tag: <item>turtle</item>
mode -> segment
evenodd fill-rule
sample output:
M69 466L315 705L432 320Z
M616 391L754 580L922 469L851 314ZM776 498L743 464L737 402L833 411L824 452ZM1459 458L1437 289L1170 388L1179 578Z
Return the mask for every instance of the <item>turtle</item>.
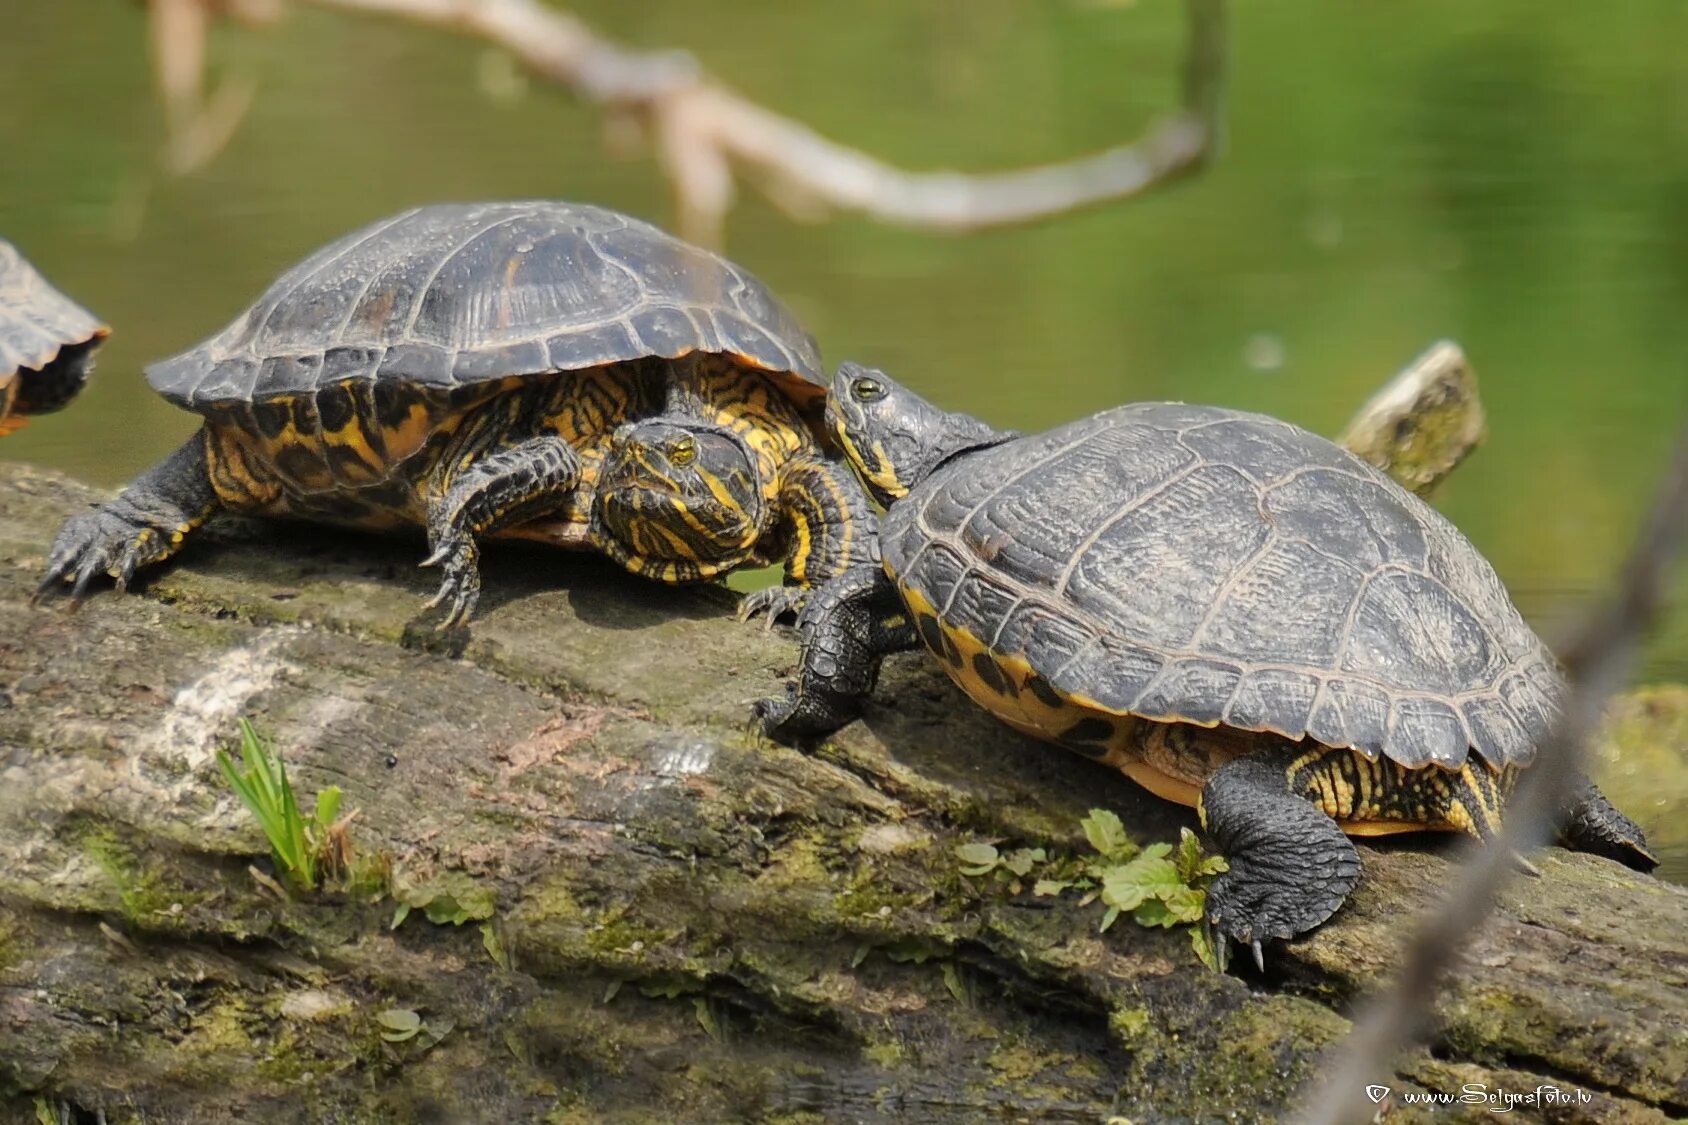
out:
M803 663L786 696L757 703L765 731L787 741L828 733L856 714L886 652L925 646L969 697L1015 728L1118 769L1156 795L1192 807L1230 866L1209 888L1206 908L1218 942L1250 945L1263 968L1261 943L1311 931L1338 910L1361 876L1360 857L1349 838L1437 828L1491 838L1511 790L1555 720L1564 688L1559 664L1515 608L1492 566L1450 522L1377 469L1328 441L1280 419L1212 406L1149 402L1118 407L1032 436L997 431L973 417L942 411L878 371L844 364L832 385L827 420L868 490L887 507L879 528L883 571L846 574L815 593L799 619ZM1655 864L1641 831L1584 779L1560 833L1566 843L1646 871Z
M109 328L93 315L52 286L10 242L0 238L0 437L21 428L29 415L45 414L65 407L82 389L92 371L94 353L109 334Z
M858 566L877 567L873 509L819 426L827 386L814 341L767 288L739 266L631 217L598 206L552 201L427 204L376 222L332 242L281 275L247 311L206 342L146 369L153 390L205 419L199 432L104 507L69 519L50 549L42 594L69 585L73 605L103 572L125 590L139 568L161 561L218 510L373 528L423 526L430 552L423 565L443 567L435 629L459 627L473 611L480 587L477 539L498 533L604 551L634 573L671 584L712 579L738 566L784 559L787 583L748 596L740 613L778 615L800 605L808 587ZM738 443L753 472L756 530L725 544L687 518L686 487L617 491L647 504L616 533L596 499L599 476L613 445L637 444L639 422L690 422L718 442ZM696 476L697 438L661 463ZM649 476L658 460L617 459Z

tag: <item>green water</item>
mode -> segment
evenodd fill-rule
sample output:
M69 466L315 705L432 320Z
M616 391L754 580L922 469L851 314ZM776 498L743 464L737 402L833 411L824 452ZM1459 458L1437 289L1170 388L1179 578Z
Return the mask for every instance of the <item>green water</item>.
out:
M881 364L938 400L1007 427L1038 428L1126 400L1173 398L1264 410L1331 434L1382 379L1436 337L1459 339L1480 371L1493 437L1446 488L1438 503L1494 561L1526 613L1551 640L1613 575L1688 403L1688 197L1688 7L1675 0L1596 6L1557 0L1425 0L1406 6L1343 0L1242 0L1233 12L1230 149L1207 176L1147 199L1008 231L949 238L885 228L850 217L799 225L749 192L730 218L728 252L760 275L803 316L830 356ZM300 255L358 224L423 200L548 196L600 202L665 223L668 194L649 154L606 156L600 115L537 85L515 99L489 95L481 76L505 69L476 44L395 24L302 9L272 33L220 30L212 50L220 74L255 76L259 96L239 135L208 169L181 180L157 172L161 117L150 95L140 5L112 0L0 0L8 58L0 80L0 229L115 328L94 383L74 408L6 440L3 456L54 465L114 486L160 457L196 424L146 391L138 369L218 328ZM1129 137L1172 98L1182 10L1167 0L1012 3L1007 0L756 0L732 4L590 1L574 9L599 27L638 45L688 47L742 90L837 137L913 167L1001 167L1059 157ZM1645 654L1643 679L1688 681L1688 598L1681 597ZM1633 777L1618 800L1653 826L1678 821L1684 808ZM1687 844L1669 862L1677 878L1688 876Z

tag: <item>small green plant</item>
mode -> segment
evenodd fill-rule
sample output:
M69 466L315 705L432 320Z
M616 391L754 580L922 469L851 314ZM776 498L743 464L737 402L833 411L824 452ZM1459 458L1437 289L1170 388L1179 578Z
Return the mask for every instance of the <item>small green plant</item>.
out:
M351 855L345 828L351 817L340 818L342 791L333 785L318 791L313 814L308 820L300 810L283 761L245 718L240 721L242 764L237 764L226 750L217 751L217 762L222 774L258 822L271 846L273 862L278 872L296 891L314 891L324 870L344 870Z
M1031 893L1044 897L1078 893L1080 906L1100 899L1106 908L1099 927L1105 932L1125 913L1141 926L1166 928L1190 923L1193 949L1204 964L1218 969L1217 959L1204 925L1206 887L1213 877L1227 869L1223 857L1205 855L1196 834L1185 828L1178 844L1156 843L1142 848L1130 838L1117 814L1096 808L1079 824L1095 856L1049 857L1044 848L1022 848L1003 853L989 843L966 843L955 848L963 876L994 881L1012 895L1023 892L1025 881L1035 876Z

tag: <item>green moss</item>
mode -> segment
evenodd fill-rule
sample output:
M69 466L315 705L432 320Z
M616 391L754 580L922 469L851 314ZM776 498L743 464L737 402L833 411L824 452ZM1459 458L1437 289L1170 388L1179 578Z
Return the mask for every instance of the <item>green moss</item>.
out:
M888 1038L871 1042L862 1049L862 1056L875 1065L887 1069L898 1067L906 1060L906 1050L900 1039Z
M680 934L679 930L664 930L649 926L628 917L625 911L617 911L588 927L585 933L585 944L598 962L608 964L642 964L651 952L668 946Z
M85 820L76 836L76 842L95 867L107 877L125 919L142 928L153 929L168 927L184 908L198 903L205 897L197 892L167 885L163 866L138 853L118 837L110 826Z
M997 1072L994 1085L1022 1085L1046 1071L1065 1069L1075 1061L1073 1056L1053 1051L1039 1050L1021 1042L1004 1042L995 1047L984 1061L986 1065Z
M1109 1030L1118 1042L1129 1050L1146 1037L1151 1027L1152 1018L1149 1009L1142 1007L1121 1007L1113 1010L1109 1016Z
M21 962L22 956L19 948L20 930L19 924L13 916L5 912L0 912L0 975Z

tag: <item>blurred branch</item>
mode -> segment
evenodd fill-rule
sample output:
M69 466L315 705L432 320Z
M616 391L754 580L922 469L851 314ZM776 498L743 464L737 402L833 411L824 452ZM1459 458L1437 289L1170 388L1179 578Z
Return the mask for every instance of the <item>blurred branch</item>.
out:
M1187 0L1190 26L1182 105L1133 142L1056 164L988 174L908 171L825 137L793 119L759 105L707 75L685 51L634 51L604 38L574 16L534 0L296 0L316 7L405 19L485 40L513 54L531 73L573 90L580 98L645 123L675 193L681 232L700 241L718 243L738 175L753 178L776 205L800 218L824 206L859 212L890 223L954 231L1022 223L1097 203L1133 197L1201 166L1216 150L1221 137L1225 43L1225 0ZM205 22L216 0L150 0L156 61L173 133L179 120L199 120L202 110L189 117L180 106L198 106ZM181 9L198 8L198 27ZM206 160L207 144L188 148ZM232 16L246 13L223 0Z
M166 123L167 141L163 161L166 170L179 176L206 166L228 144L252 103L257 85L249 79L225 81L208 99L204 93L208 35L213 16L225 10L250 23L273 21L279 14L276 0L147 0L151 57Z
M1579 783L1587 740L1599 722L1609 697L1627 682L1642 635L1659 613L1671 565L1688 530L1688 426L1683 427L1655 502L1610 601L1591 615L1563 655L1570 684L1559 720L1508 804L1504 831L1480 851L1466 867L1445 905L1424 922L1405 954L1403 971L1391 989L1366 1007L1323 1080L1306 1102L1305 1125L1335 1125L1372 1120L1377 1111L1364 1096L1364 1087L1392 1073L1394 1058L1423 1028L1447 971L1459 964L1474 932L1490 913L1496 895L1514 869L1517 855L1545 843L1553 834L1558 816Z

